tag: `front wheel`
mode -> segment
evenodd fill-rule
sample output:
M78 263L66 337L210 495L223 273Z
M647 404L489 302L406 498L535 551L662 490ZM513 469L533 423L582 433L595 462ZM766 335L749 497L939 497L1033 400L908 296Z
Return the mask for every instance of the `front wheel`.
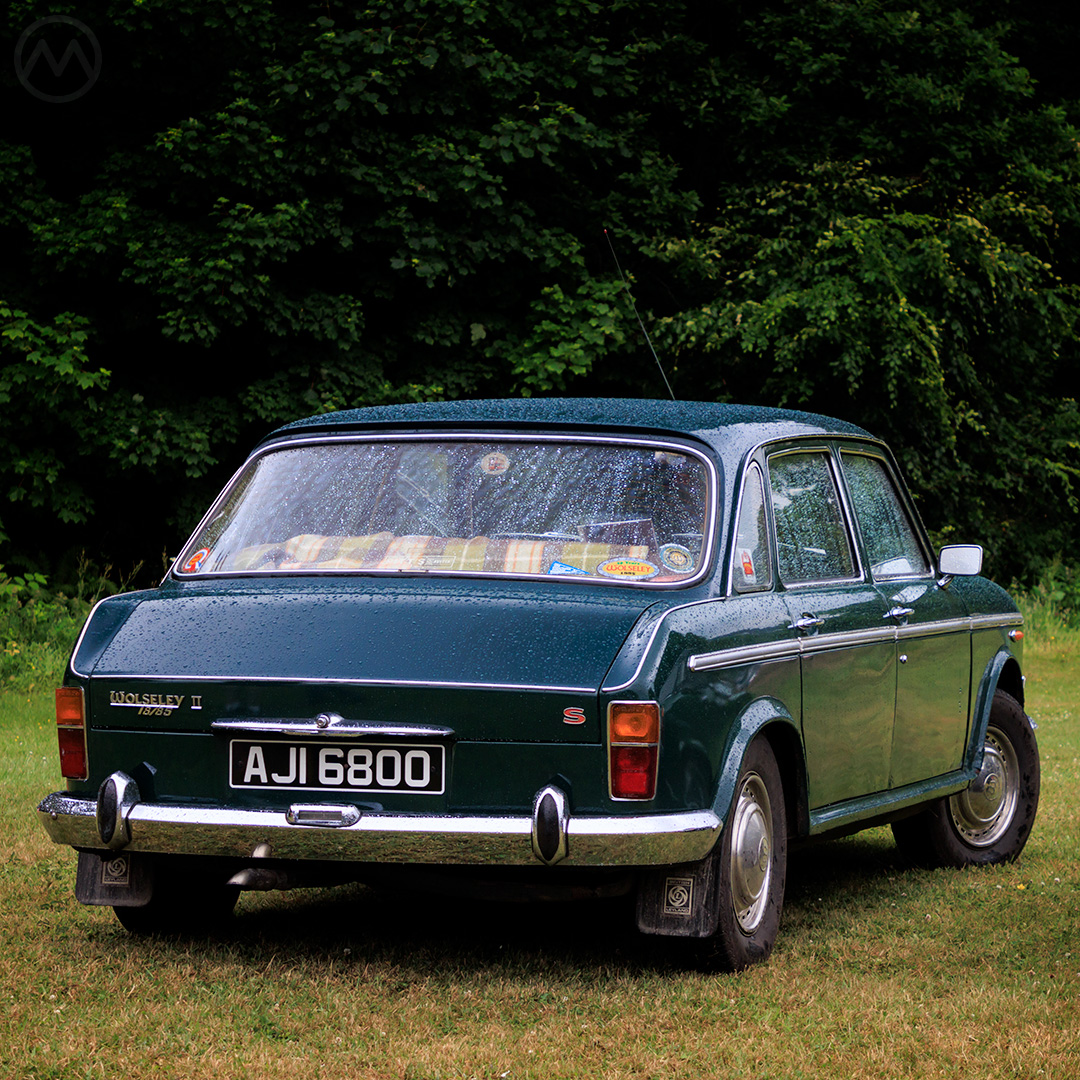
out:
M1021 705L1011 695L999 690L994 696L983 749L983 762L979 773L963 792L937 801L917 815L894 823L892 828L899 847L912 859L925 865L961 867L1009 862L1018 858L1030 834L1036 816L1040 787L1040 766L1038 750L1032 726Z

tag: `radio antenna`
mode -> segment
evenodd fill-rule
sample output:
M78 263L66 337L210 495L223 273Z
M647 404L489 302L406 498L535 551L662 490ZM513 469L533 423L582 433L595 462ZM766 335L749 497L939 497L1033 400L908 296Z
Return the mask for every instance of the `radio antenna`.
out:
M625 286L633 311L662 377L665 386L672 400L677 400L668 380L652 342L639 313L631 291L629 283L622 269L618 259L608 230L604 227L604 233L606 238L621 279Z

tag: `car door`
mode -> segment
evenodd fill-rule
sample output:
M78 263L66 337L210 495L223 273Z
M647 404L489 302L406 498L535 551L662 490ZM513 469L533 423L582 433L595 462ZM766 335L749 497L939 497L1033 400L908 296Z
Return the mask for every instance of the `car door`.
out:
M900 485L884 455L869 448L841 449L840 459L870 571L890 620L897 628L897 695L889 786L899 787L958 769L967 743L971 665L970 634L965 605L947 589L937 585L930 555Z
M777 567L794 634L798 635L802 678L802 725L808 777L809 806L812 810L885 790L889 783L893 741L896 677L895 625L884 619L882 596L861 570L849 520L841 500L836 465L828 446L788 449L768 456L772 514L777 547Z

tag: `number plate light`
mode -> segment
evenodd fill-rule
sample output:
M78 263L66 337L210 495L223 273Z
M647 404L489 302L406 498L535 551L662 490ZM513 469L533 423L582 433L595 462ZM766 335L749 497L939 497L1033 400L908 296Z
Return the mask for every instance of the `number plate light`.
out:
M659 703L632 701L628 702L612 702L608 708L609 779L611 797L617 799L649 800L655 797L657 778L661 713Z

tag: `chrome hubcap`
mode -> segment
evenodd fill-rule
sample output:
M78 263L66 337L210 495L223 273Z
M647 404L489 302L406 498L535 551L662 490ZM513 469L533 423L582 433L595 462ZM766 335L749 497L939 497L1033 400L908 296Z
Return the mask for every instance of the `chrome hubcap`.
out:
M983 763L979 773L966 790L951 798L949 804L952 820L960 836L974 847L988 847L1000 840L1012 822L1019 797L1020 779L1018 763L1013 746L999 729L991 727L987 731Z
M772 847L772 822L771 805L765 784L756 773L750 773L744 778L733 812L730 863L730 876L733 907L736 920L744 934L752 934L761 923L764 916L770 889L772 873L771 851Z

